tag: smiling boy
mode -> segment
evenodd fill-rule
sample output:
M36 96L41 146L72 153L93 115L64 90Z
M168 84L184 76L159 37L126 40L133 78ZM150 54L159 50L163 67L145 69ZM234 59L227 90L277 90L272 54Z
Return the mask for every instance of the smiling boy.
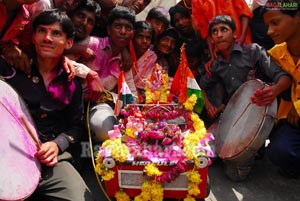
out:
M26 103L35 123L41 143L40 148L35 155L43 166L41 177L39 184L33 195L34 200L73 200L92 201L93 199L90 191L81 177L70 162L71 158L68 152L79 140L81 136L83 127L82 120L82 90L79 80L68 81L68 75L63 71L62 56L64 50L71 48L73 41L73 35L74 29L71 21L68 16L56 10L42 12L33 22L33 35L32 39L35 47L36 53L31 66L31 74L30 78L22 71L16 70L16 74L8 78L14 70L0 57L0 73L6 80L10 84L20 93Z
M290 0L268 0L265 7L265 11L263 15L265 23L268 25L268 30L267 34L272 38L276 45L271 50L270 48L269 53L276 62L286 71L291 75L293 79L291 89L289 94L281 99L277 115L279 120L270 138L269 151L269 157L274 164L280 168L280 173L290 178L298 178L300 171L300 151L299 147L300 137L300 95L299 91L300 77L300 10L300 4Z

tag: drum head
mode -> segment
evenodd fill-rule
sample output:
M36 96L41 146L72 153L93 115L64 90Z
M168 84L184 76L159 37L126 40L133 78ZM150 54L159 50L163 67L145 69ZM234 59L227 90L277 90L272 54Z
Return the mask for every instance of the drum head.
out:
M21 114L28 122L37 139L38 139L34 124L25 104L20 96L15 91L15 90L6 83L0 80L0 139L0 151L1 155L0 160L0 200L20 200L29 197L34 191L39 183L40 175L40 164L34 156L36 152L36 147L26 129L20 118Z
M256 148L258 148L263 144L266 137L256 137L259 135L262 124L266 123L265 120L266 114L269 110L269 106L258 106L250 103L250 98L254 93L257 89L261 89L263 87L263 83L258 80L250 80L245 83L241 86L238 89L233 95L227 105L223 113L220 118L219 124L216 130L215 136L216 142L216 151L219 157L228 160L235 159L241 155L245 150L254 148L250 145L257 139L261 141ZM273 124L267 127L264 127L264 130L268 130L267 135L269 134L273 125ZM258 150L249 150L254 153ZM271 107L276 109L276 106L274 108L274 102ZM277 101L274 101L276 105Z

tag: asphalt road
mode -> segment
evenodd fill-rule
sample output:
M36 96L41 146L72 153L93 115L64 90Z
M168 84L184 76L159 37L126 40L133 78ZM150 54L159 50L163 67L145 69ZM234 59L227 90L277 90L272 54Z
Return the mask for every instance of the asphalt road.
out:
M218 162L209 167L210 191L209 196L204 201L300 201L300 179L289 179L278 174L278 169L271 164L267 157L264 158L256 161L256 164L249 177L246 181L240 182L232 182L224 175L222 163ZM88 158L84 160L84 164L81 173L92 191L97 201L105 201L107 200L100 189L91 165L91 160Z

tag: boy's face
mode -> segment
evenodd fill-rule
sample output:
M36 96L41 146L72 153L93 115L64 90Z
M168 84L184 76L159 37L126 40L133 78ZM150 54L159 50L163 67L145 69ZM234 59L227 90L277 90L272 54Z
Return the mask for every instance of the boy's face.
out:
M295 17L285 14L278 10L270 10L265 13L263 17L264 17L265 24L269 27L267 33L272 39L276 44L278 44L286 41L287 43L289 40L293 40L293 38L298 37L299 37L300 17L299 15L296 15Z
M153 28L155 33L155 36L157 36L161 34L165 31L166 27L164 23L161 20L154 18L150 20L149 21L149 22Z
M90 35L94 27L95 23L95 14L96 13L85 10L79 10L78 12L74 13L74 14L71 19L74 25L75 31L75 38L80 40L84 39Z
M229 25L222 23L214 25L213 26L211 29L211 36L213 44L215 44L217 48L218 51L223 52L231 51L232 48L235 42L236 34L231 28Z
M134 39L134 44L135 50L137 55L141 55L145 53L149 48L151 44L152 36L152 35L149 30L145 29L144 29L136 32Z
M67 39L66 34L62 30L61 26L59 22L49 25L39 25L34 33L32 38L38 57L47 58L53 58L53 59L61 57L61 56L66 48L67 49L71 48L73 43L73 39L71 38Z
M129 20L123 19L116 19L112 24L111 26L108 26L107 30L110 40L114 45L114 46L122 49L128 45L130 40L134 39L133 38L134 32L133 25Z
M194 31L193 29L192 20L193 19L184 16L180 13L176 13L173 20L175 28L181 33L184 34L188 34Z
M172 53L172 52L175 48L175 46L176 42L174 38L170 36L165 36L163 37L158 41L156 49L162 54L168 55L168 54Z

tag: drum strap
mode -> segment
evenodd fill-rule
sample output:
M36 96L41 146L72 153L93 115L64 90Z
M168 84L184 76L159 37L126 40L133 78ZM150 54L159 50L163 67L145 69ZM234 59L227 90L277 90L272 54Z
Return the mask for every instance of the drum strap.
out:
M0 79L4 81L7 79L9 79L13 78L16 74L16 70L12 67L11 66L12 74L7 76L0 75Z
M269 83L273 82L266 76L265 76L263 72L262 73L259 67L258 61L253 55L255 52L255 46L252 44L244 46L245 49L250 58L251 66L251 71L250 69L247 76L247 80L259 79L264 81L268 83Z
M247 45L246 44L245 49L250 58L251 63L252 61L251 65L252 69L248 72L247 80L251 80L256 78L255 77L257 66L256 67L257 62L254 63L255 60L252 57L252 43L251 45Z

